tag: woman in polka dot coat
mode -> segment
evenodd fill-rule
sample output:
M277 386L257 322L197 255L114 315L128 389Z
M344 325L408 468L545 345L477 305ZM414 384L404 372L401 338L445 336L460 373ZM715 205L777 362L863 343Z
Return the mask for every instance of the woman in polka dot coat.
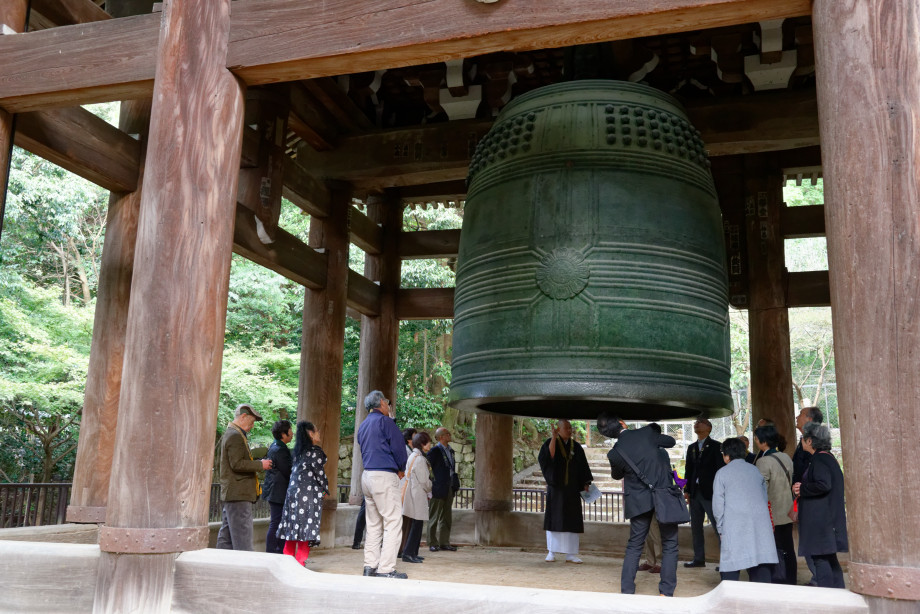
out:
M284 554L294 556L298 563L305 564L311 546L320 544L320 525L324 493L328 495L328 483L324 468L327 458L320 446L321 440L320 433L311 422L301 421L297 424L296 442L294 450L293 468L286 495L281 521L278 528L277 537L286 540Z

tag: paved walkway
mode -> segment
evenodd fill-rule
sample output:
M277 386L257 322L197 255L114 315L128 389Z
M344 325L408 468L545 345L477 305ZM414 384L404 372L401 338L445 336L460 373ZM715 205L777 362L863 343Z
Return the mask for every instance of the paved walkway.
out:
M583 564L564 563L559 557L555 563L544 563L545 552L523 551L518 548L493 548L466 546L455 552L429 552L426 548L421 554L427 558L422 564L412 564L398 561L397 570L408 573L411 579L447 581L463 583L619 593L622 558L597 555L582 555ZM353 550L349 547L339 547L332 550L313 550L306 567L314 571L358 576L363 571L363 550ZM687 569L679 566L676 596L689 597L706 593L719 583L719 575L712 563L705 568ZM657 595L658 575L640 571L637 575L637 594ZM808 572L800 570L800 582L807 580Z

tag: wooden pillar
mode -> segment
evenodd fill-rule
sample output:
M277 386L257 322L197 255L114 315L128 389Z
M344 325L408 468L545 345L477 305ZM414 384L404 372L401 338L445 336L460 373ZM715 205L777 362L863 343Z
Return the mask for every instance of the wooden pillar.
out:
M512 507L513 465L513 416L477 412L476 419L475 488L474 495L474 508L476 515L476 540L479 545L498 546L510 544L506 530L509 524Z
M100 270L91 350L70 503L67 510L67 521L77 523L104 523L117 424L127 322L141 192L140 188L130 193L112 193L109 200L104 244ZM137 127L142 145L138 185L143 181L144 152L146 144L151 101L122 101L119 123L121 129L128 130Z
M398 245L402 226L402 205L398 193L389 189L383 196L372 196L368 197L367 214L370 219L383 226L383 249L380 255L366 254L364 274L367 278L380 283L380 314L376 317L362 316L361 324L356 412L355 419L355 441L352 468L350 504L360 504L363 496L361 485L363 465L357 439L357 430L367 413L364 407L364 397L373 390L381 390L388 399L395 400L397 384L396 375L399 324L396 314L396 296L400 284L401 264Z
M825 207L840 423L845 472L850 554L850 589L867 596L872 613L916 613L920 600L920 490L905 485L903 468L912 466L920 422L920 328L917 323L920 288L920 140L920 16L915 0L816 0L813 11L819 114L825 194Z
M745 181L745 202L749 271L749 311L750 393L752 401L752 425L762 418L773 420L791 447L795 441L795 432L788 310L786 306L784 284L784 239L780 222L782 203L782 176L779 169L770 163L770 159L764 156L746 156L744 165Z
M337 505L337 474L338 470L345 326L349 245L348 218L352 209L350 188L337 187L331 190L332 198L329 217L322 219L312 217L310 225L309 243L311 247L324 249L327 256L326 286L322 289L306 289L303 316L302 351L297 414L298 420L310 420L321 433L321 445L327 456L326 471L330 495L324 500L321 527L321 543L323 548L333 548L335 543L335 512Z
M14 116L0 107L0 237L2 232L10 167L14 128ZM0 26L6 26L15 32L24 32L28 10L28 0L5 0L0 6Z
M230 0L165 2L158 46L152 109L134 263L119 414L105 525L99 531L100 559L94 609L99 612L168 612L171 607L174 564L179 552L207 547L208 509L221 368L243 122L243 85L226 69Z

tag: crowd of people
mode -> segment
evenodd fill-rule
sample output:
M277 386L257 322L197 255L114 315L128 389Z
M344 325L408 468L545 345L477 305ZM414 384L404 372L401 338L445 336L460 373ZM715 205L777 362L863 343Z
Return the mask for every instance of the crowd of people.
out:
M844 588L844 580L837 554L848 550L842 472L831 450L831 436L817 407L805 407L796 420L801 437L791 457L786 453L787 443L772 421L761 420L753 430L754 453L745 438L733 437L721 442L711 439L712 424L703 417L693 424L697 440L688 446L683 480L672 470L667 450L677 443L655 423L632 430L618 417L602 413L597 420L598 431L616 442L608 454L612 478L624 480L624 516L630 523L621 576L621 593L635 593L637 571L660 574L659 593L671 597L677 585L678 523L690 521L694 556L683 567L706 567L704 521L708 517L720 550L718 570L723 580L739 580L744 570L751 582L796 584L798 572L793 529L798 523L799 551L812 574L809 585ZM420 548L424 521L428 521L427 544L430 552L458 550L450 541L453 497L460 487L450 430L438 427L433 436L413 429L398 430L394 408L379 390L365 397L366 416L356 435L364 468L361 478L363 498L352 547L359 550L364 533L364 576L407 578L407 574L396 570L397 559L414 564L423 563ZM241 404L222 438L220 464L222 520L217 547L252 551L252 504L262 495L271 510L266 542L266 552L290 555L304 565L311 549L320 543L323 500L329 493L320 431L307 421L297 422L295 437L291 421L279 420L271 427L274 440L265 459L253 460L246 435L262 417L250 404ZM574 439L570 422L560 419L539 451L538 462L546 483L545 527L548 563L563 555L565 562L579 564L579 539L584 530L581 500L589 494L594 480L583 447ZM265 470L264 489L260 489L257 473ZM682 509L687 519L676 518L674 505ZM287 445L294 440L293 455Z

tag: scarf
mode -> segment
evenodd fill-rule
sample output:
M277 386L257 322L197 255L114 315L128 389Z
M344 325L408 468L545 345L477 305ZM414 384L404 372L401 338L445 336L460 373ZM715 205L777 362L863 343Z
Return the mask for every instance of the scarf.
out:
M569 482L570 463L573 457L574 447L574 437L569 439L568 449L560 436L556 436L559 442L557 445L557 450L561 450L565 462L564 485L567 486Z

